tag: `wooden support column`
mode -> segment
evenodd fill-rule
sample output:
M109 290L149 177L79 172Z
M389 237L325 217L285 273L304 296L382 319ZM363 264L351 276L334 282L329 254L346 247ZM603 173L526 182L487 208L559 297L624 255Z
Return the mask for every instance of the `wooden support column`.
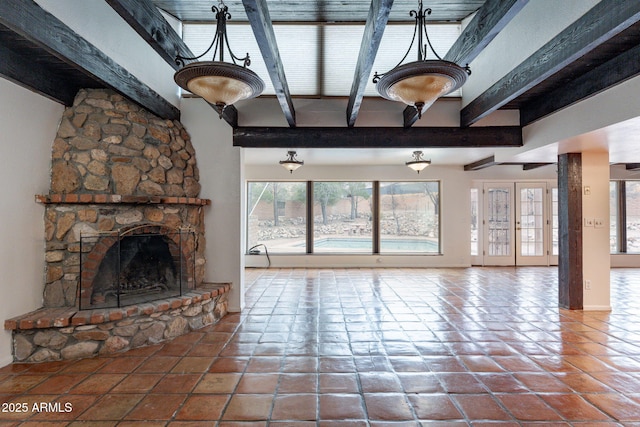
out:
M583 309L583 265L582 190L582 153L567 153L558 156L558 214L559 236L559 262L558 266L559 290L559 305L564 308L571 309Z

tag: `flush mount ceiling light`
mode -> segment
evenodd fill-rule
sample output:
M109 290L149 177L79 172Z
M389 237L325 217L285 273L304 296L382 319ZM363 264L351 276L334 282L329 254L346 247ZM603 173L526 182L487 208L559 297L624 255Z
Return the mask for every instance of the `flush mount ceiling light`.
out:
M264 82L257 74L247 68L251 63L248 52L244 58L239 58L231 51L226 32L226 21L231 18L226 5L221 0L217 8L214 4L211 9L217 19L216 33L208 49L200 55L195 57L185 57L178 55L175 63L183 67L174 74L174 81L182 88L200 96L210 103L216 106L221 118L225 108L240 100L253 98L259 96L264 89ZM213 49L213 61L197 61ZM232 62L224 62L225 45L229 52ZM236 61L241 61L243 66L236 65ZM189 63L185 65L185 61L196 61ZM219 60L215 61L217 53Z
M415 18L414 34L409 49L398 65L391 70L383 74L374 73L373 81L379 94L384 98L405 103L416 108L419 118L421 118L422 111L429 107L440 97L459 89L466 81L467 77L471 72L468 66L462 67L452 62L444 60L436 53L428 37L425 16L431 14L431 9L424 10L422 0L419 0L419 11L411 10L409 15ZM418 61L402 64L407 57L412 48L416 38L418 34ZM427 59L428 48L437 59L431 60Z
M405 162L407 166L417 172L418 174L424 169L431 164L431 160L426 160L422 158L423 152L421 151L413 151L413 160Z
M296 170L303 165L304 165L304 161L298 160L296 151L287 151L287 159L279 161L279 164L289 171L291 173Z

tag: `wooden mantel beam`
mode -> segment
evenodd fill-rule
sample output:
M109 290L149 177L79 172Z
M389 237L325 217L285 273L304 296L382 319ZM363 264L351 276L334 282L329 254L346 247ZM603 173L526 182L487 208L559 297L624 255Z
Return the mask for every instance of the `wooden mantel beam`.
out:
M300 127L296 128L276 127L238 127L233 130L233 146L260 148L421 148L449 148L488 147L519 147L523 145L521 128L517 126L507 126L505 127L474 127L468 128L438 127L394 128L362 127L345 128L341 127Z

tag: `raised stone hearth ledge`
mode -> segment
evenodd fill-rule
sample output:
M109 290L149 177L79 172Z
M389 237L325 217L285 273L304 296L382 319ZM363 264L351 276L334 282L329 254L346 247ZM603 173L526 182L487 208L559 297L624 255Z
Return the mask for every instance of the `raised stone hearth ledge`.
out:
M51 194L47 195L35 195L36 202L43 204L139 204L174 204L204 206L208 206L212 203L210 199L202 199L194 197L176 197L172 196L168 197L135 195L96 194L95 194Z
M44 308L6 320L4 325L5 329L13 331L13 342L14 360L18 362L38 362L85 358L94 356L114 353L153 344L174 338L205 326L217 323L227 312L227 294L231 288L231 284L204 284L198 288L190 290L181 296L125 307L79 311L71 307Z

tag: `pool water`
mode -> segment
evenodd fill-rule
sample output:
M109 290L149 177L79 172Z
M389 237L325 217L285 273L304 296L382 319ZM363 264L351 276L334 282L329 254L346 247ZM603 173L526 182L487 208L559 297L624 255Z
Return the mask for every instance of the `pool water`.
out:
M394 239L381 239L380 246L381 252L422 252L439 253L438 243L426 240ZM321 249L324 251L333 249L338 250L355 250L372 251L372 241L368 239L332 238L322 238L314 241L314 248Z

